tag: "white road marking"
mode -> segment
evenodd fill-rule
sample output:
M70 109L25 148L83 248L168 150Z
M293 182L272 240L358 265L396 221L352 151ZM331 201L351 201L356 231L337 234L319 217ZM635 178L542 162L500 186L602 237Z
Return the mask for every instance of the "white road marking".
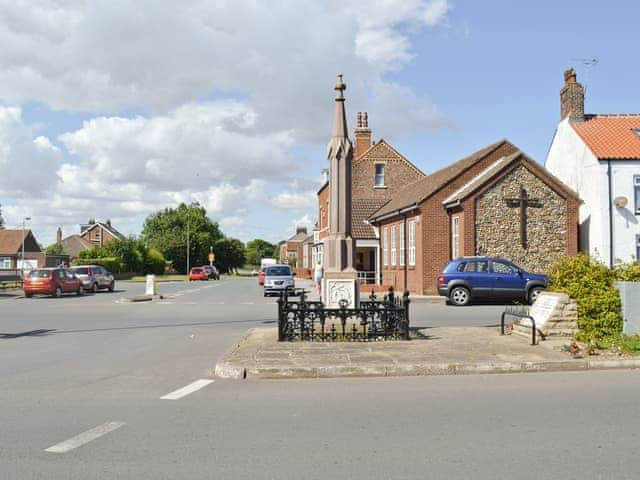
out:
M159 399L170 400L177 400L203 388L208 385L215 381L211 379L200 379L186 386L161 397Z
M44 451L52 453L65 453L81 446L119 428L125 424L125 422L114 421L105 423L62 442L48 448Z

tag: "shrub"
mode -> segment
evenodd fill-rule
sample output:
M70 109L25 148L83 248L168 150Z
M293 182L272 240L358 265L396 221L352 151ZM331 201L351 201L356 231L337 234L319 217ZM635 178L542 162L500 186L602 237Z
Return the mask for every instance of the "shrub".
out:
M109 257L110 256L106 250L102 248L90 248L90 249L79 251L79 259L93 259Z
M565 293L576 300L578 307L578 326L580 330L577 337L581 340L601 339L613 335L619 335L622 329L621 303L618 291L614 285L615 273L603 264L583 254L579 254L573 257L564 257L555 262L551 267L549 273L551 284L548 290Z
M146 251L145 262L145 273L152 273L158 275L162 275L165 271L166 263L167 263L164 257L161 252L154 248L150 248Z
M71 265L81 265L89 263L102 266L109 271L113 273L120 273L125 271L125 265L121 262L119 258L115 257L105 257L101 258L91 258L89 262L85 259L79 258L73 261Z
M640 262L635 261L631 263L619 265L614 268L614 273L615 279L619 281L640 282Z

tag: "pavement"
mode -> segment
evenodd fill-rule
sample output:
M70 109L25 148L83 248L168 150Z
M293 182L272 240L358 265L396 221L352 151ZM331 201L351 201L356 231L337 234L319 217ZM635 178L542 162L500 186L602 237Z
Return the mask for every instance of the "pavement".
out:
M515 335L500 336L497 327L435 327L415 330L411 341L352 342L277 342L277 328L253 328L218 362L212 372L219 378L245 379L278 378L366 377L446 375L502 373L518 373L619 368L640 368L640 359L607 358L603 359L597 357L577 359L558 349L568 341L550 342L545 345L530 346L526 338Z

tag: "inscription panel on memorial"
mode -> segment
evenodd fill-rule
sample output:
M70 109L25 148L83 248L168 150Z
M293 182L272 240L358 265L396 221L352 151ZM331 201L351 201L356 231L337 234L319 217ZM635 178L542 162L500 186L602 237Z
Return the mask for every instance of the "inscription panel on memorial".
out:
M541 329L554 312L558 304L559 297L542 292L530 309L529 315L534 318L536 325L536 329ZM529 319L522 319L521 324L530 327L531 323Z

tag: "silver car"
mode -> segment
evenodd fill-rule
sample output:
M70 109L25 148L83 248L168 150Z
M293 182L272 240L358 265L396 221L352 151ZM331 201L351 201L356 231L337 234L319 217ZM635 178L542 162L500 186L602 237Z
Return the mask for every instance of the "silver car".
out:
M111 292L114 292L115 283L113 275L100 265L81 265L79 266L73 266L71 269L75 275L79 278L82 283L84 290L96 293L100 289L107 289Z
M264 296L279 295L284 289L292 289L295 287L294 280L294 275L291 271L291 268L287 265L273 265L265 268L264 289Z

